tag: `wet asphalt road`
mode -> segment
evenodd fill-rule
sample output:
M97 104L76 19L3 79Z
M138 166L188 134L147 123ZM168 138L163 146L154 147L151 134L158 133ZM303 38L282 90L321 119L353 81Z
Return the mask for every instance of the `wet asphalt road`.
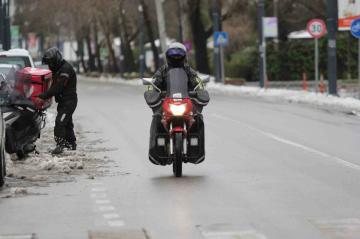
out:
M10 199L0 199L0 234L25 234L36 233L39 239L77 239L88 238L89 231L112 232L119 235L130 228L126 236L114 238L145 238L143 228L150 239L195 239L208 238L303 239L360 238L360 118L337 111L318 109L314 107L246 97L236 97L213 94L211 103L204 111L206 134L206 161L200 165L184 165L184 178L173 178L171 168L152 165L147 158L148 138L151 114L143 99L143 88L109 83L82 82L79 86L79 107L76 114L76 119L82 129L97 132L88 136L105 140L108 148L118 149L100 153L109 157L109 174L92 180L79 176L75 182L58 184L36 189L37 193L44 194ZM109 238L111 237L91 232L93 238Z

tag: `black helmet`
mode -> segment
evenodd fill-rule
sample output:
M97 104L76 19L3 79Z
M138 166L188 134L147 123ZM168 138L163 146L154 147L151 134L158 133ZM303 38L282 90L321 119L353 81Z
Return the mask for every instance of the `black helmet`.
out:
M185 63L186 59L186 47L182 44L178 42L173 42L175 43L171 43L167 51L166 52L166 59L169 66L176 67L183 67Z
M62 55L58 48L54 47L52 47L45 52L42 59L42 63L48 65L50 70L55 71L57 71L61 66L63 59Z

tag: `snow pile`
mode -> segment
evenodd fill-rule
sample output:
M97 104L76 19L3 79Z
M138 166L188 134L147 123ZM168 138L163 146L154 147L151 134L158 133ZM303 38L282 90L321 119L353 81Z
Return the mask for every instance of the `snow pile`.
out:
M350 97L337 97L325 94L295 90L281 89L261 89L257 87L251 86L244 86L226 85L218 83L212 81L205 86L210 92L215 93L219 93L229 95L246 95L256 97L260 97L269 99L273 99L282 101L286 101L298 103L302 103L320 106L324 106L341 108L347 110L354 111L354 114L359 114L360 110L360 100ZM99 78L94 78L84 77L82 75L80 79L88 81L97 82L105 82L114 83L137 86L142 85L142 81L140 79L130 80L126 80L119 77L103 76Z
M47 112L47 126L42 130L41 137L36 143L39 154L33 153L23 160L7 160L7 173L8 179L6 180L10 187L16 187L20 185L25 186L29 186L34 185L34 182L42 182L46 183L55 182L65 182L71 180L71 175L78 174L97 175L99 164L105 162L101 159L97 158L91 155L97 150L96 145L102 143L102 140L90 141L83 135L87 132L76 131L78 140L78 150L74 151L65 150L65 152L59 156L52 156L50 151L54 148L55 144L53 133L53 129L55 122L55 112ZM77 131L80 128L80 127L76 127ZM101 149L102 153L104 151L102 147Z
M284 89L261 89L257 87L225 85L217 83L210 82L207 86L207 88L210 92L227 94L228 95L246 95L258 97L269 98L288 101L292 102L301 103L311 104L321 106L327 106L344 108L349 110L360 111L360 101L354 98L348 97L337 97L325 94L318 93Z
M126 80L120 77L115 77L111 76L101 75L100 77L96 78L91 77L87 77L80 75L79 78L80 80L84 80L92 82L96 82L113 83L122 84L136 86L142 85L142 81L140 79L136 79Z

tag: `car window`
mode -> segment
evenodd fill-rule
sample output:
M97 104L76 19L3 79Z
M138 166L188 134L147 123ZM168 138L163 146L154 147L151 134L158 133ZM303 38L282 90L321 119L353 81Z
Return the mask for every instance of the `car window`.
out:
M21 68L27 67L31 67L31 65L30 61L28 57L12 56L0 56L0 64L6 64L17 65Z
M5 67L7 68L0 67L0 73L4 73L2 74L6 75L10 72L11 68Z

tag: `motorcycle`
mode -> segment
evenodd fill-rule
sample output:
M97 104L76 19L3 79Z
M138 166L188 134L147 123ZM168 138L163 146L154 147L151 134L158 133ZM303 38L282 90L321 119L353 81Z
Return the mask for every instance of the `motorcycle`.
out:
M182 167L183 163L199 164L205 160L205 148L204 125L203 118L201 113L202 107L207 105L209 101L209 96L206 90L196 90L200 85L190 92L188 90L188 78L186 72L181 68L174 68L169 70L167 81L167 89L164 93L153 83L151 78L146 78L142 79L144 85L149 85L153 86L154 90L145 92L144 96L147 103L154 111L150 141L149 160L156 165L173 165L174 177L182 177ZM205 83L209 82L209 77L203 77L201 80Z
M35 142L40 136L41 130L45 127L46 115L46 109L50 107L53 101L49 100L43 101L35 96L45 91L50 88L52 76L51 71L42 69L25 68L16 72L15 83L10 85L10 79L3 74L0 77L2 81L0 88L0 148L0 186L4 185L4 180L6 173L5 152L11 155L13 159L24 159L26 155L36 150Z

